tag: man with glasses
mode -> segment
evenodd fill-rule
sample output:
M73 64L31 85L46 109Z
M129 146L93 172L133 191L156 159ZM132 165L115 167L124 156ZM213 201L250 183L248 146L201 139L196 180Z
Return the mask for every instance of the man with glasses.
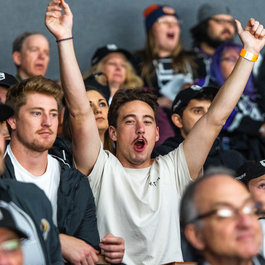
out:
M199 78L204 77L208 74L210 69L211 57L214 53L217 47L223 43L227 41L233 40L235 35L236 29L234 20L230 12L230 10L227 6L220 2L212 2L203 4L199 9L197 14L198 24L194 26L191 30L193 40L193 44L195 55L195 60L198 65L198 72Z
M265 264L264 259L258 255L259 250L262 238L262 233L257 216L262 208L261 203L257 203L249 193L244 185L233 178L232 174L229 170L222 168L213 168L205 173L204 177L198 179L187 188L183 195L181 203L181 220L186 238L189 242L199 253L200 258L196 260L202 262L198 264L222 265L223 264Z
M23 263L23 254L21 246L21 240L23 239L27 239L28 237L26 234L17 227L13 218L10 212L4 208L0 208L0 265L10 264L11 265L22 265Z

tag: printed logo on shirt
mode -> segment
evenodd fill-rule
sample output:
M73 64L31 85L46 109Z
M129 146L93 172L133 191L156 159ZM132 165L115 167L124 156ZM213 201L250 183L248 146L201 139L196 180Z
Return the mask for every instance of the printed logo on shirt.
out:
M48 234L50 230L50 225L48 221L44 218L42 220L41 218L41 223L40 227L42 232L43 230L43 236L44 240L47 240Z

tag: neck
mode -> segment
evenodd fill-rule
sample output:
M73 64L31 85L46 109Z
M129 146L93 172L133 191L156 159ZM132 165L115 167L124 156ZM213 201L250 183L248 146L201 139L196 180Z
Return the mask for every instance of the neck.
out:
M104 148L104 144L105 136L104 138L105 134L105 130L99 130L99 133L100 139L102 143L102 144Z
M120 89L121 85L120 83L111 83L110 85L109 83L110 89L110 97L113 98L114 94Z
M14 139L12 139L10 143L10 146L13 153L16 159L24 169L25 169L33 175L36 176L40 176L44 174L46 172L48 160L48 150L43 152L39 152L31 150L21 144L17 144L19 143Z
M167 50L159 50L158 52L158 56L161 58L163 58L171 56L171 52Z
M213 55L215 51L215 49L207 44L208 43L202 42L200 45L200 47L206 54Z
M29 76L24 72L20 70L18 70L18 74L21 78L22 80L30 78L30 76Z

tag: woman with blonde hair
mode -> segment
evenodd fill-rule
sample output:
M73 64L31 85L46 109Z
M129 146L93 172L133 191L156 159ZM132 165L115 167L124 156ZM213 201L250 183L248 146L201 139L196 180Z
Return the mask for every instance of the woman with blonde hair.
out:
M119 48L114 44L109 44L105 46L98 48L94 54L92 58L91 64L92 66L87 75L84 76L84 80L88 76L95 73L101 72L104 74L97 78L97 81L103 85L108 85L110 89L110 103L112 98L118 89L123 88L134 88L143 86L143 82L141 78L137 75L131 62L133 56L127 50Z

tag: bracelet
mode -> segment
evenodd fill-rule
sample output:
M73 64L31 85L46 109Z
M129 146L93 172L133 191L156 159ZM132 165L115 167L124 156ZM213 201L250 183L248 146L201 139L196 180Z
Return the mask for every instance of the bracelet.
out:
M57 43L60 42L73 39L73 37L69 37L67 38L56 40Z
M240 51L240 56L250 61L255 62L256 62L259 56L258 54L254 54L250 52L249 52L242 48L241 53Z

